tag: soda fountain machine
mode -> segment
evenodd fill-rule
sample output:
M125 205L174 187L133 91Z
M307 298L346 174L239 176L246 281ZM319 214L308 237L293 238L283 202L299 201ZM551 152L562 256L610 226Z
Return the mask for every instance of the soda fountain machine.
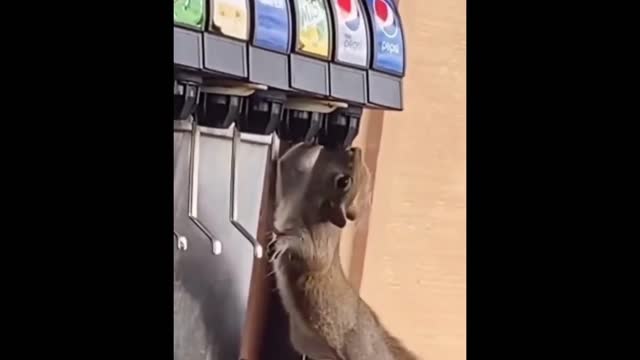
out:
M265 269L265 248L272 215L274 164L279 152L292 144L306 142L331 147L349 147L357 136L363 109L402 110L402 82L405 72L405 41L398 8L392 0L174 0L174 357L178 360L233 360L255 356L273 358L244 348L255 342L261 324L250 324L265 290L263 274L255 269Z

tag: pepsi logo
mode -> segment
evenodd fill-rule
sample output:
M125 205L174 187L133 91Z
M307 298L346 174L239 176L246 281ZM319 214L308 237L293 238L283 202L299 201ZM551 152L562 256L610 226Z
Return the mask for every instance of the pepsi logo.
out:
M361 16L359 7L355 0L336 0L335 2L337 6L338 12L338 16L344 23L347 28L352 31L356 31L359 29L361 21Z
M387 2L389 0L374 0L374 10L375 16L374 16L377 27L380 28L385 35L390 38L394 38L398 34L399 28L394 15L393 11L390 6Z

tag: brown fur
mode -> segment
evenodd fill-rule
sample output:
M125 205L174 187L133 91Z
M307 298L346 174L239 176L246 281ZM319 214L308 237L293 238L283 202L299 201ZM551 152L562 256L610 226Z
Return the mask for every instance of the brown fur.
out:
M276 211L274 226L276 235L274 261L277 283L285 309L289 315L291 332L291 341L296 350L318 360L363 360L368 359L391 360L413 360L418 359L398 339L389 334L373 311L352 287L344 274L339 257L339 243L341 228L346 224L346 220L356 220L360 211L369 203L370 195L368 183L369 175L359 149L347 150L329 150L315 146L298 145L285 154L278 164ZM335 178L344 175L352 177L351 186L345 191L337 188Z

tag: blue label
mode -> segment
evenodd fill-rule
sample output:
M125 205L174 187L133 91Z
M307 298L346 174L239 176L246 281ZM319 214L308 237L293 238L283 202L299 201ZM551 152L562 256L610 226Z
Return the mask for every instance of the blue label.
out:
M366 0L372 24L372 31L374 38L373 68L381 71L393 73L399 75L403 75L404 71L404 45L402 28L394 6L391 2L394 0Z
M290 49L290 19L289 12L286 0L255 0L255 16L254 45L279 52L288 53Z

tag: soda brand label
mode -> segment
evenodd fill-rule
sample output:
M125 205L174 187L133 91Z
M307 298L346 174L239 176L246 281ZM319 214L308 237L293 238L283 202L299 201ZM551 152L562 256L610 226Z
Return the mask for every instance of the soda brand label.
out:
M372 67L375 69L400 75L404 74L404 42L402 29L394 7L389 3L394 0L366 0L372 21L372 32L374 36L373 46L374 44Z
M328 59L330 55L330 44L328 10L323 0L294 0L297 12L297 36L298 40L296 50L300 52Z
M196 28L202 30L204 23L204 0L174 0L174 23Z
M364 67L368 66L369 47L367 30L362 5L359 0L332 0L335 11L336 51L335 60Z
M254 41L255 45L271 50L284 53L288 52L290 48L290 26L291 19L286 1L288 0L255 0L255 15Z
M248 4L247 0L210 0L211 20L209 30L215 32L223 34L227 36L246 41L248 38L249 29Z

